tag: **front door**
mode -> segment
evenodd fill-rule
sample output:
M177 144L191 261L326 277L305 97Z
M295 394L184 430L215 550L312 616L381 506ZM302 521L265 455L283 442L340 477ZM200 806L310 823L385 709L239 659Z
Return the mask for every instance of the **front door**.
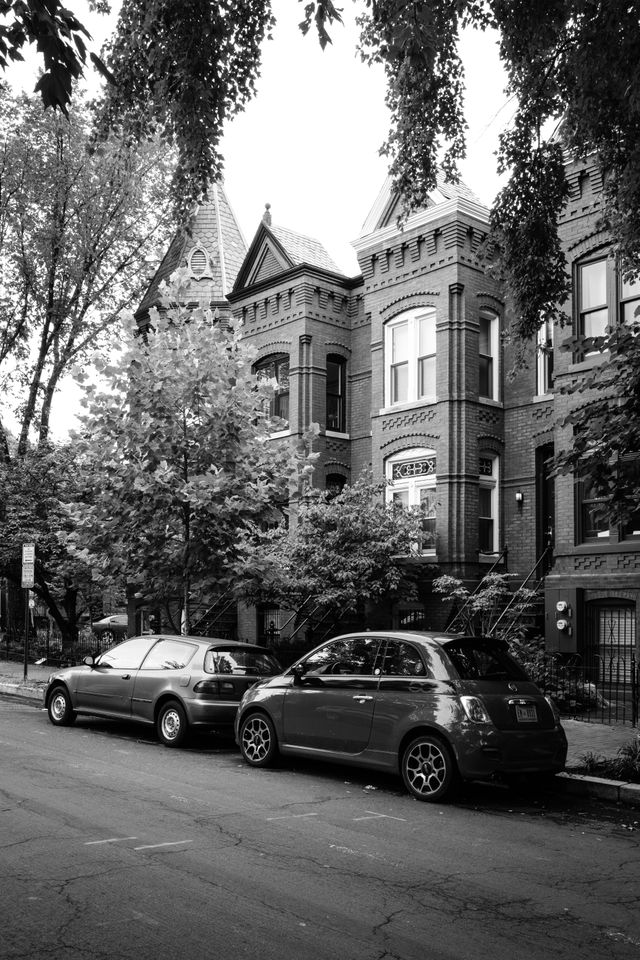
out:
M283 727L285 744L313 749L355 754L365 749L369 742L379 678L375 665L380 642L378 638L367 635L336 640L326 645L306 659L302 665L302 673L285 694Z
M77 708L92 713L123 717L129 716L131 712L131 703L136 673L144 657L157 638L146 636L128 640L101 655L95 666L80 674L76 688Z

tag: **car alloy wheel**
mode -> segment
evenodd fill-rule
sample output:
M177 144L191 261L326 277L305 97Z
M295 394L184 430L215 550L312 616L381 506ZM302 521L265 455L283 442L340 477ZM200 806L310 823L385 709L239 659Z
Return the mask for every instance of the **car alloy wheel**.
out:
M402 777L406 787L413 796L422 801L432 802L443 799L451 790L456 776L455 764L449 748L437 737L425 734L418 737L409 743L403 754L401 766Z
M246 762L253 766L262 767L273 763L278 752L276 734L272 723L268 717L261 713L249 714L242 722L240 733L240 747L242 755Z
M184 742L187 732L187 722L184 710L180 704L176 701L171 701L163 705L158 716L157 725L157 732L159 737L166 746L175 747L179 746Z

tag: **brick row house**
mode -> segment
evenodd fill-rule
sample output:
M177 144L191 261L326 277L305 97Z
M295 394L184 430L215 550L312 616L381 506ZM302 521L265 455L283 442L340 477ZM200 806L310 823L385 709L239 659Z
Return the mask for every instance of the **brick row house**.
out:
M444 628L452 612L431 591L434 566L473 585L490 570L510 573L516 581L538 586L544 599L539 622L548 649L596 665L614 656L626 683L636 659L636 627L640 597L640 514L622 528L605 527L587 486L566 475L554 479L549 467L553 453L571 443L570 428L559 426L569 404L582 401L559 392L559 387L608 359L600 354L577 357L559 347L574 330L593 336L640 303L640 284L623 284L608 253L608 238L597 229L603 187L596 164L582 163L570 167L571 196L560 227L573 282L572 314L563 330L542 329L531 349L529 366L512 379L507 376L514 360L502 341L505 307L501 286L485 274L476 254L488 228L488 211L465 186L439 182L426 207L397 225L402 203L388 180L375 202L354 245L361 273L356 277L343 275L319 242L273 223L268 206L250 245L246 246L222 186L217 186L195 214L190 233L175 239L137 314L142 324L160 281L179 265L190 271L193 304L211 306L242 321L243 336L257 351L256 368L279 382L273 410L288 426L273 438L302 435L313 421L320 425L314 483L321 488L341 488L367 468L389 480L388 497L423 508L424 515L421 557L425 571L418 601L375 612L375 626ZM240 609L234 627L239 637L263 641L295 621L289 611Z

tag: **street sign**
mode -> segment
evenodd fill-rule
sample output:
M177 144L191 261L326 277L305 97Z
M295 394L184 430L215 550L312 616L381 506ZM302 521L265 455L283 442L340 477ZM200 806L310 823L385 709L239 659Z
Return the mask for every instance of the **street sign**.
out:
M22 547L22 587L26 589L33 588L35 580L35 543L25 543Z

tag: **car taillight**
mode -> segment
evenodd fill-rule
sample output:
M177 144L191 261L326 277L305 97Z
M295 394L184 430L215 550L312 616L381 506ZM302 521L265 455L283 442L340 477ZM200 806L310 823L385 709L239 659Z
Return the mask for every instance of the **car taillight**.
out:
M469 720L475 723L490 723L491 720L487 711L482 702L479 698L471 696L461 696L460 699L465 712Z
M201 694L207 696L217 696L220 692L219 682L216 680L200 680L194 687L194 693Z
M553 700L550 696L545 696L545 700L549 705L552 711L556 723L559 723L561 719L560 713L557 706Z

